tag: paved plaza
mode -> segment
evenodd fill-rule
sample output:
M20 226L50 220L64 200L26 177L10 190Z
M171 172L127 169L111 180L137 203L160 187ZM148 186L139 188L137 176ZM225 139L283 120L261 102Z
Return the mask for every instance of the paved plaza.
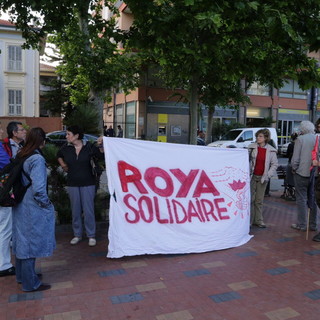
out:
M296 213L295 203L286 201L280 198L282 192L281 181L273 181L271 189L273 196L265 199L264 215L267 229L253 228L250 233L254 236L247 244L237 248L199 254L175 255L150 255L111 259L106 258L107 244L107 223L100 223L96 247L89 247L86 240L75 246L69 244L72 234L70 226L57 226L57 249L52 257L38 260L37 268L43 275L43 281L52 284L52 289L43 292L23 293L13 277L0 278L0 320L32 319L57 320L239 320L284 320L289 319L318 320L320 316L320 244L311 240L315 232L310 232L306 241L306 233L289 229Z

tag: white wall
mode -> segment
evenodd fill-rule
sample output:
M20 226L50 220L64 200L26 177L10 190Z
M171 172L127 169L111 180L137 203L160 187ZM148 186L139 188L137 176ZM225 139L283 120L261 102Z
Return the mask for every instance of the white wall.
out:
M39 116L39 52L35 50L22 50L22 71L13 72L8 70L8 45L22 45L24 42L20 33L10 28L0 26L0 51L1 49L0 58L0 116L9 116L8 99L8 89L18 90L22 90L22 105L21 116L35 117Z

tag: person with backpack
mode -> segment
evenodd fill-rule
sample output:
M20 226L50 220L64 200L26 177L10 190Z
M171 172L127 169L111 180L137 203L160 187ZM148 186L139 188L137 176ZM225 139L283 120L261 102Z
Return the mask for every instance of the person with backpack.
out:
M15 267L12 265L11 260L10 246L12 225L12 213L10 207L0 207L0 277L15 275ZM0 170L7 165L11 161L1 142L0 143ZM2 139L3 130L0 122L0 139Z
M27 190L21 202L16 205L12 210L13 221L12 234L13 245L12 250L16 258L16 278L17 282L22 284L22 291L42 291L50 289L50 285L41 282L41 275L36 274L35 268L36 258L52 256L55 245L55 211L47 193L47 170L46 163L41 150L45 144L46 135L42 128L37 127L30 130L27 136L26 141L24 146L17 155L16 160L24 160L23 164L22 183L25 185L31 184Z

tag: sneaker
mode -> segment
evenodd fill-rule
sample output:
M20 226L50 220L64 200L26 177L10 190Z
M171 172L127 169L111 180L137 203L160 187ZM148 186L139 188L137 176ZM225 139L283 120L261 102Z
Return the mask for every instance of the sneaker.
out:
M258 227L261 228L266 228L266 226L264 222L260 222L256 223L253 223L253 225Z
M74 237L70 242L71 245L74 245L80 242L82 238L78 237Z
M12 267L5 270L0 271L0 277L15 275L15 268L13 265Z
M297 224L292 224L291 227L292 228L296 230L305 231L306 231L306 228L305 227L301 227Z
M318 242L320 242L320 233L319 233L313 237L312 240Z
M262 228L266 228L266 225L263 223L259 223L261 224L257 224L257 227Z
M90 247L91 245L91 247L96 245L96 239L94 238L89 238L89 242L88 243Z
M257 226L259 228L266 228L266 227L265 223L261 222L262 223L254 223L253 225Z

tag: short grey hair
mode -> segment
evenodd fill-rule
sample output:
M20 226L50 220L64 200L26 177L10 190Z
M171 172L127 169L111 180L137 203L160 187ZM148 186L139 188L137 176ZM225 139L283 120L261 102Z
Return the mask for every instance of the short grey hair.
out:
M315 127L313 123L309 121L303 121L300 123L299 130L301 134L315 133Z

